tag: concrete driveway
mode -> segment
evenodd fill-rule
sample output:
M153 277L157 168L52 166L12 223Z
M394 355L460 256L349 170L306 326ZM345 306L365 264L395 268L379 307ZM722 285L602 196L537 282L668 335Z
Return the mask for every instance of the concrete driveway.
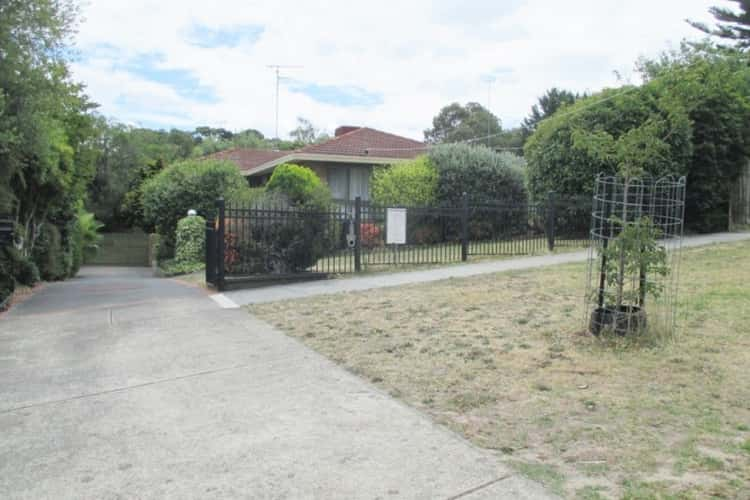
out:
M148 269L84 268L78 279L51 284L0 318L0 498L58 498L369 498L548 498L542 488L510 472L493 453L477 448L243 311L219 308L204 291L172 280L151 278Z

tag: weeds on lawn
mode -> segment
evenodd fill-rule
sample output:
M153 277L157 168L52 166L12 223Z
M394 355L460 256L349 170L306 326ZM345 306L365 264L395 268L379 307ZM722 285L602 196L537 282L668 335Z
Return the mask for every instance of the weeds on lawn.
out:
M750 364L750 286L750 266L736 266L750 256L750 243L690 249L683 254L677 342L661 336L594 338L583 332L580 283L584 265L572 265L518 272L254 306L252 311L331 358L484 447L495 450L525 474L542 479L567 496L585 498L743 497L750 484L750 386L747 382L747 368Z

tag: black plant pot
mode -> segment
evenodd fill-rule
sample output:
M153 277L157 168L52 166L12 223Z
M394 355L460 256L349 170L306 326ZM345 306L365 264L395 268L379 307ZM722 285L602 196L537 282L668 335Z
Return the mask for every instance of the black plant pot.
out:
M646 327L647 323L646 312L637 306L607 306L595 309L591 314L589 328L592 334L596 336L600 335L602 331L610 330L617 335L622 336L643 331Z

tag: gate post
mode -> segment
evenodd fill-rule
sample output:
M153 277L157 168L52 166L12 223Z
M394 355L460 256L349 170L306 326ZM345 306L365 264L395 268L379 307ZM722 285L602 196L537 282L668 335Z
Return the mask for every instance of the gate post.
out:
M215 230L214 226L215 222L215 218L208 218L207 216L205 231L205 282L215 286L216 274L216 249Z
M548 251L553 251L555 246L556 212L556 193L553 191L549 191L547 199L546 216L546 232L548 247Z
M461 260L465 262L468 260L468 234L469 212L468 194L465 191L462 196L462 201L461 224L462 228L461 243Z
M225 200L221 196L216 202L218 217L218 230L216 234L216 240L217 248L216 257L217 261L216 282L216 286L217 290L222 291L225 289Z
M361 272L361 226L361 197L357 196L355 199L354 228L355 243L354 246L354 264L355 272Z

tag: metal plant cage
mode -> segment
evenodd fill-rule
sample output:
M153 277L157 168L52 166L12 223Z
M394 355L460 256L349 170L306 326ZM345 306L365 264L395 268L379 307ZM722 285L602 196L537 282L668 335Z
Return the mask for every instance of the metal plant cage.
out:
M587 278L585 320L590 331L595 335L608 332L617 335L637 334L646 332L670 336L674 333L678 284L683 232L686 182L685 177L667 177L656 179L648 177L629 178L599 174L596 179L590 231L591 240Z

